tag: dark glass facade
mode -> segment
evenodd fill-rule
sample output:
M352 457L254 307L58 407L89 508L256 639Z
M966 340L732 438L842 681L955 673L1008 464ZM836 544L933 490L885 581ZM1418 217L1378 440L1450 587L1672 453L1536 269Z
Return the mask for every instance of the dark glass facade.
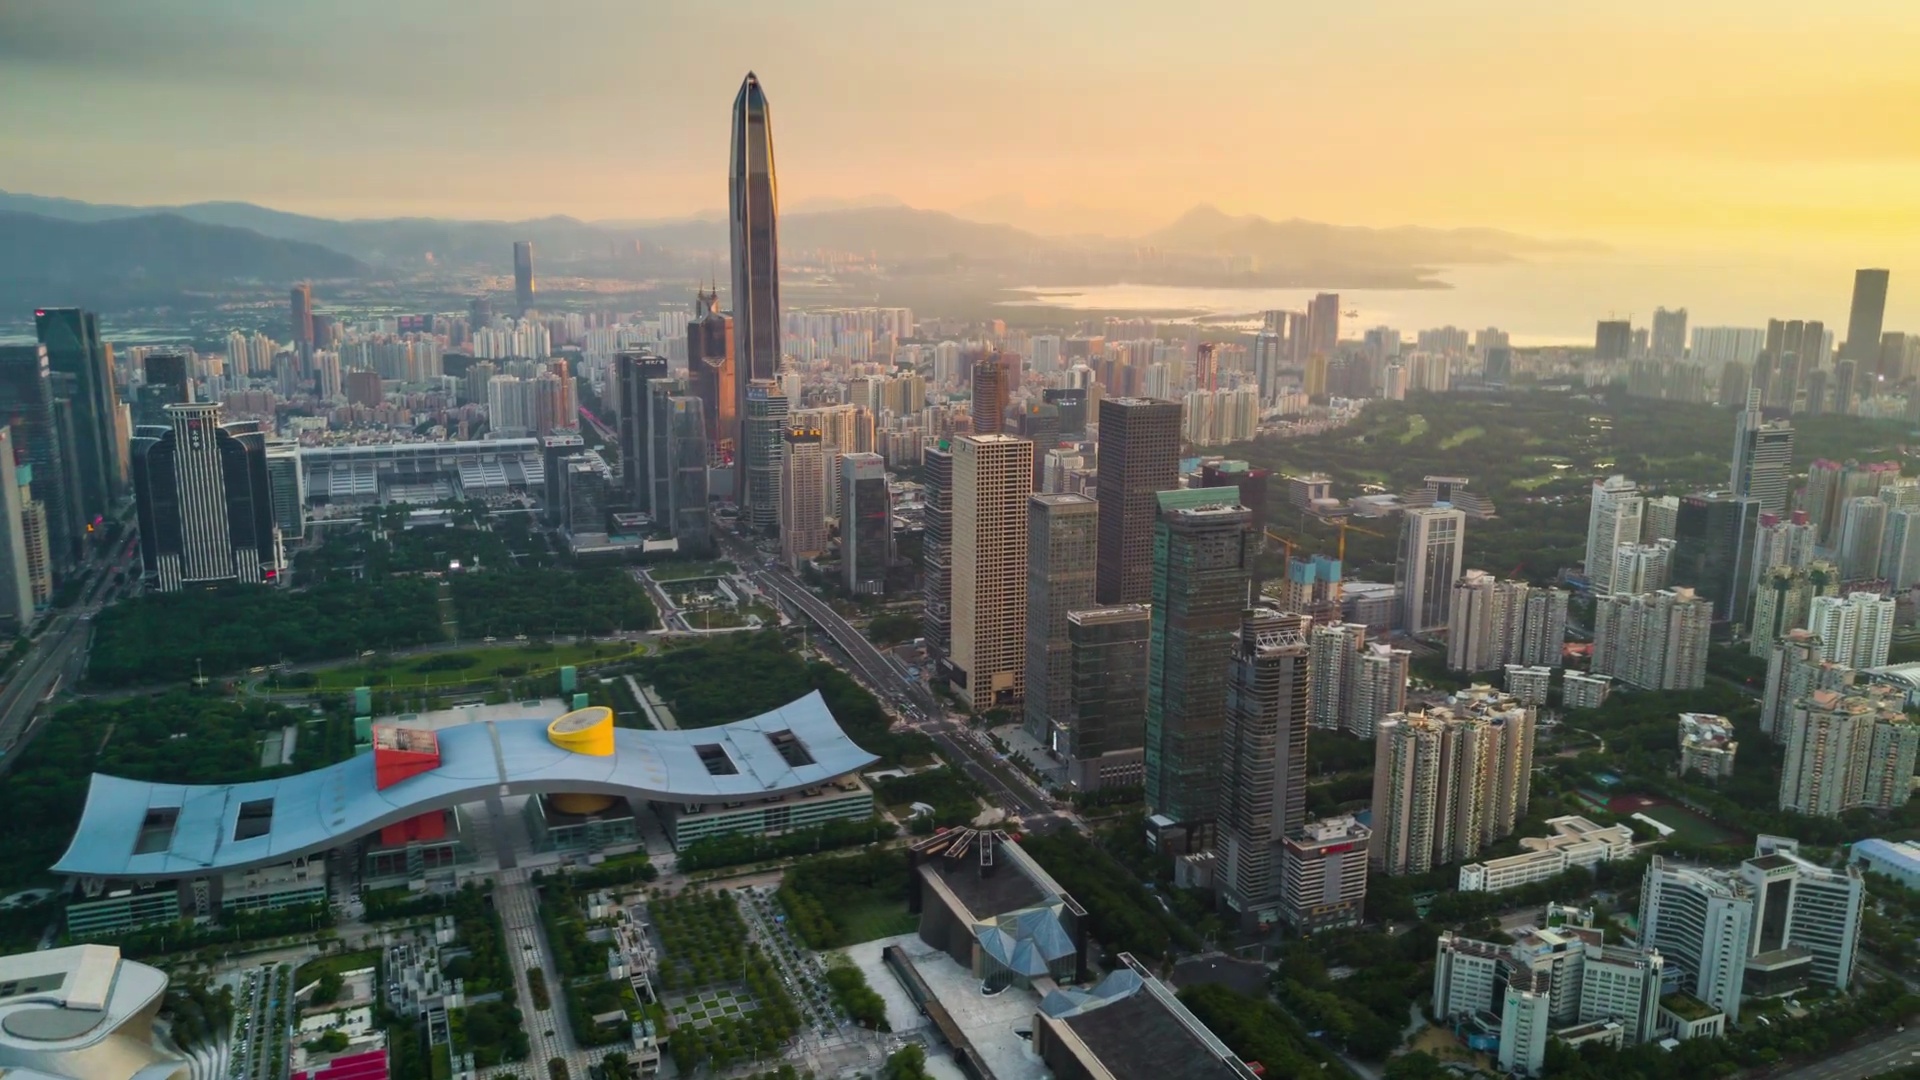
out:
M1100 513L1096 592L1100 604L1146 603L1153 592L1153 559L1157 493L1178 487L1182 406L1177 402L1132 398L1113 398L1100 401L1097 490Z

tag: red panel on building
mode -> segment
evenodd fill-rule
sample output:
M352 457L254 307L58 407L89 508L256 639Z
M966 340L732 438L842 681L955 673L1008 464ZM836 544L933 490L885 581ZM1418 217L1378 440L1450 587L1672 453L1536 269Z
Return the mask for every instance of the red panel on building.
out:
M447 834L445 811L433 811L382 828L380 838L382 845L396 846L412 842L443 840Z
M315 1071L300 1071L292 1074L292 1080L388 1080L389 1072L386 1051L380 1050L335 1058Z
M373 750L375 762L377 789L383 790L408 778L438 768L441 759L436 736L429 730L380 725L373 730Z

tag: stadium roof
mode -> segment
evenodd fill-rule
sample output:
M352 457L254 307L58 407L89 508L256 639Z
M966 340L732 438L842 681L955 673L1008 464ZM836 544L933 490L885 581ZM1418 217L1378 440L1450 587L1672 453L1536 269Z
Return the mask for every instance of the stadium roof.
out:
M423 770L376 771L381 748L331 766L288 777L239 784L190 786L93 775L79 826L66 852L52 869L61 874L115 878L176 878L269 865L323 850L418 815L505 794L603 794L652 801L692 803L762 799L810 787L876 763L877 758L850 741L816 692L760 716L717 727L682 731L611 730L611 748L574 750L557 744L572 733L544 720L484 721L435 731L438 762Z

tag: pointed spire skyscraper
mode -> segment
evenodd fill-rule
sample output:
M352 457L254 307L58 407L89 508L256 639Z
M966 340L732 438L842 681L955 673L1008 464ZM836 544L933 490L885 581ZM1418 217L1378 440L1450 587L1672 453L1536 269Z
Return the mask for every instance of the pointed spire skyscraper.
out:
M747 416L746 393L752 383L775 378L780 365L782 337L779 298L777 235L777 189L769 107L756 75L749 72L743 83L733 106L730 194L732 297L736 367L735 384L737 417ZM751 490L751 470L741 469L741 505L751 505L760 494Z

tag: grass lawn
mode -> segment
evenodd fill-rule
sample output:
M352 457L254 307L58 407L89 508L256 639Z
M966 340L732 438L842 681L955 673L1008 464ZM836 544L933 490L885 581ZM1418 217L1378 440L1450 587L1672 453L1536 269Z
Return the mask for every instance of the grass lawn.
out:
M1712 845L1734 843L1742 840L1742 835L1682 807L1671 805L1653 805L1639 811L1652 819L1674 829L1678 838L1693 843Z
M1424 435L1427 431L1429 426L1425 416L1416 413L1409 417L1409 429L1397 437L1399 441L1403 446Z
M713 561L657 564L648 568L648 572L654 581L662 583L687 579L708 578L735 573L738 569L732 561Z
M397 689L453 686L492 681L496 677L518 678L552 671L562 666L633 657L645 652L643 645L588 643L531 647L524 645L479 648L451 653L434 653L368 664L358 664L317 673L319 690L344 691L360 686Z
M304 986L329 972L340 973L378 966L381 954L377 948L320 957L302 964L295 973L293 984L296 989Z
M1486 429L1482 426L1474 425L1448 436L1440 442L1439 449L1446 450L1455 448L1486 434Z
M866 902L848 908L844 914L848 945L915 932L920 919L906 910L904 901L891 903L881 902Z

